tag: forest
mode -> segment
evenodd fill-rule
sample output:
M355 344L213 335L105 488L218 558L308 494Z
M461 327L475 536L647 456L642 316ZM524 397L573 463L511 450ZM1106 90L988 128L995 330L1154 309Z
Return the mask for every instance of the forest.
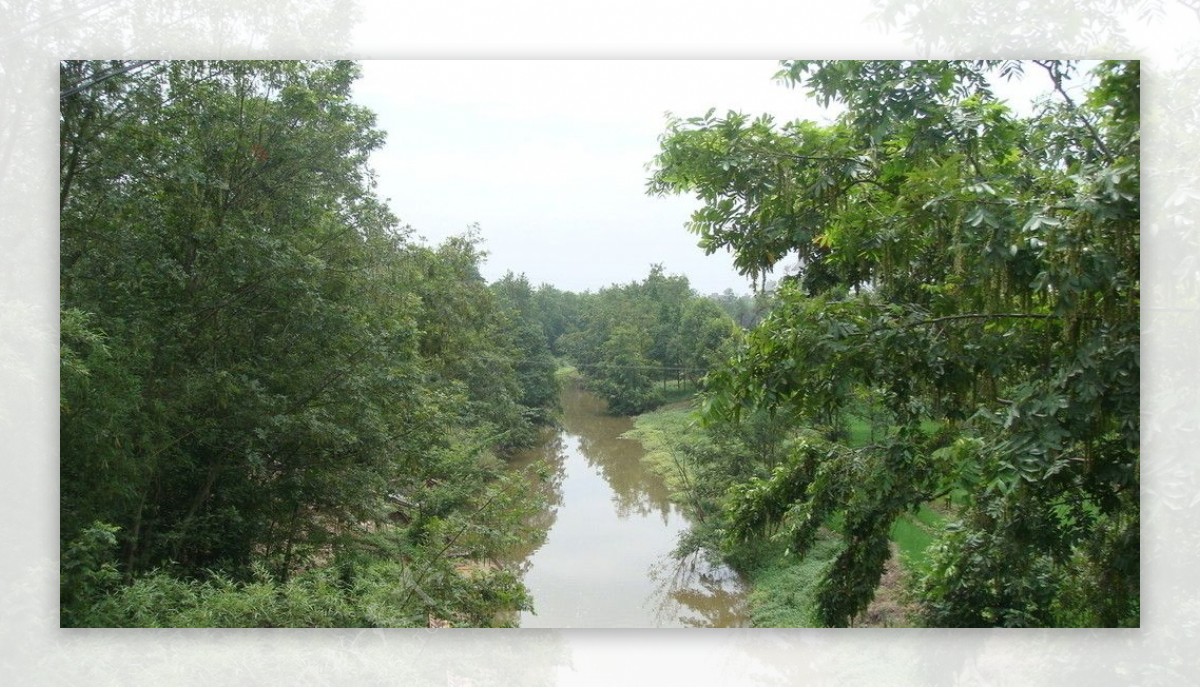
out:
M757 292L702 295L650 255L645 279L579 293L511 273L489 283L480 272L486 253L480 227L430 246L379 197L369 156L386 142L373 114L351 98L361 67L349 61L64 61L60 71L60 610L62 626L511 626L514 612L536 606L506 553L538 537L545 466L514 472L507 460L555 425L564 369L573 368L613 414L652 419L665 401L692 400L658 443L670 458L657 466L695 520L679 550L704 550L749 576L763 611L791 598L798 612L754 617L760 625L859 626L895 561L904 569L905 626L1139 626L1139 64L1103 61L1086 75L1076 62L781 62L777 80L841 111L830 125L729 113L670 118L649 168L648 195L693 194L700 204L688 226L706 252L728 251ZM1054 90L1026 113L995 96L994 82L1042 77Z

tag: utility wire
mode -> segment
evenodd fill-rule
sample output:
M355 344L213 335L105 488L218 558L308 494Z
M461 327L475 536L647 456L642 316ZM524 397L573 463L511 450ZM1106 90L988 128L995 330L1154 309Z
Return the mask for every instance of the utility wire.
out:
M707 372L708 369L702 368L674 366L650 365L628 365L606 364L591 364L571 363L575 368L598 368L621 369L638 369L667 370L701 372Z
M83 83L68 89L60 93L60 100L63 100L75 94L93 87L113 77L140 69L151 63L158 62L155 60L138 60L104 73L89 80Z

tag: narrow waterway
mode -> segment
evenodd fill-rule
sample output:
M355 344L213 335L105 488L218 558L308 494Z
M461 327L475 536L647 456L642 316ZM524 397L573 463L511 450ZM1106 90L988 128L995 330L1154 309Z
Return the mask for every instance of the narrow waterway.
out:
M643 467L641 443L620 437L633 426L630 418L606 416L604 401L574 384L563 391L562 428L548 432L544 445L515 459L520 466L544 459L555 476L546 486L551 507L543 516L548 529L544 542L516 555L521 559L525 583L534 598L534 613L522 612L521 627L586 628L621 627L724 627L745 625L743 586L736 573L725 566L710 566L697 554L681 560L672 554L680 534L690 526L687 517L670 501L663 481Z

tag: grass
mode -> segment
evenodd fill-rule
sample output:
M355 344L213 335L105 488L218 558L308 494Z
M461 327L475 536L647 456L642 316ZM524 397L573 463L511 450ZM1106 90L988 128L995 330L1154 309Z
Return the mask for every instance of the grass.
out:
M919 567L924 560L926 548L934 541L933 533L945 519L943 515L932 509L927 505L922 505L917 514L907 514L900 517L893 526L890 535L891 540L897 545L901 561L906 568ZM863 447L873 441L871 420L863 415L857 414L848 414L847 419L848 440L847 445L851 447ZM926 420L921 422L921 430L928 435L932 435L940 429L941 424L932 420Z
M755 627L778 628L820 627L815 613L817 585L841 549L841 540L834 534L827 532L822 534L807 555L802 558L788 555L782 543L765 543L765 551L759 555L759 563L745 572L751 588L747 601L751 622Z
M852 447L862 447L872 442L872 425L869 420L856 415L850 415L847 420L847 429L848 433L847 444Z
M872 421L868 418L858 414L851 413L846 415L847 446L855 448L866 446L877 440L882 439L885 433L885 428L876 427L873 436ZM931 436L941 429L942 424L936 421L927 419L920 423L920 429L926 436Z
M671 494L671 500L689 512L691 508L691 498L688 489L692 477L690 467L685 463L680 450L684 442L706 442L704 435L695 428L690 405L678 401L634 418L634 427L622 436L637 440L642 444L644 451L642 462L654 473L662 477Z
M560 385L573 380L582 379L582 373L574 366L560 362L554 374L555 379Z
M903 564L910 569L919 566L924 559L925 550L935 539L927 528L908 515L900 517L893 525L890 534L891 540L896 544Z

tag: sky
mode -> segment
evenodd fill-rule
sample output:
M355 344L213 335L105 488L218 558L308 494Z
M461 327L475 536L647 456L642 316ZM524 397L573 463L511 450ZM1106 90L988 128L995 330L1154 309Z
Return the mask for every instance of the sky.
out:
M553 60L427 61L363 61L363 78L356 84L355 99L378 114L378 126L389 134L384 148L372 157L381 196L389 199L394 213L432 244L477 224L489 255L482 271L490 281L510 271L525 274L533 285L548 283L575 292L644 279L653 263L661 263L669 274L684 274L699 293L750 292L749 279L738 275L727 252L706 256L685 224L700 202L689 196L647 196L648 164L656 154L668 111L687 118L711 109L774 114L780 121L798 118L826 120L828 116L800 92L773 81L779 63L769 60L690 61L640 60Z
M770 60L398 60L363 62L363 75L355 88L355 99L378 114L378 126L388 133L387 144L372 157L381 196L389 200L394 214L432 245L477 225L488 255L482 273L492 281L509 271L526 276L533 285L548 283L565 290L582 291L644 279L652 264L661 263L668 274L684 274L697 293L751 292L749 279L737 274L727 251L706 255L686 223L701 203L692 196L651 196L646 193L647 167L657 153L668 112L684 118L704 114L709 109L773 115L778 122L804 118L826 123L833 117L805 94L774 79L780 63ZM1023 82L995 85L999 94L1026 103L1049 81L1032 66Z

